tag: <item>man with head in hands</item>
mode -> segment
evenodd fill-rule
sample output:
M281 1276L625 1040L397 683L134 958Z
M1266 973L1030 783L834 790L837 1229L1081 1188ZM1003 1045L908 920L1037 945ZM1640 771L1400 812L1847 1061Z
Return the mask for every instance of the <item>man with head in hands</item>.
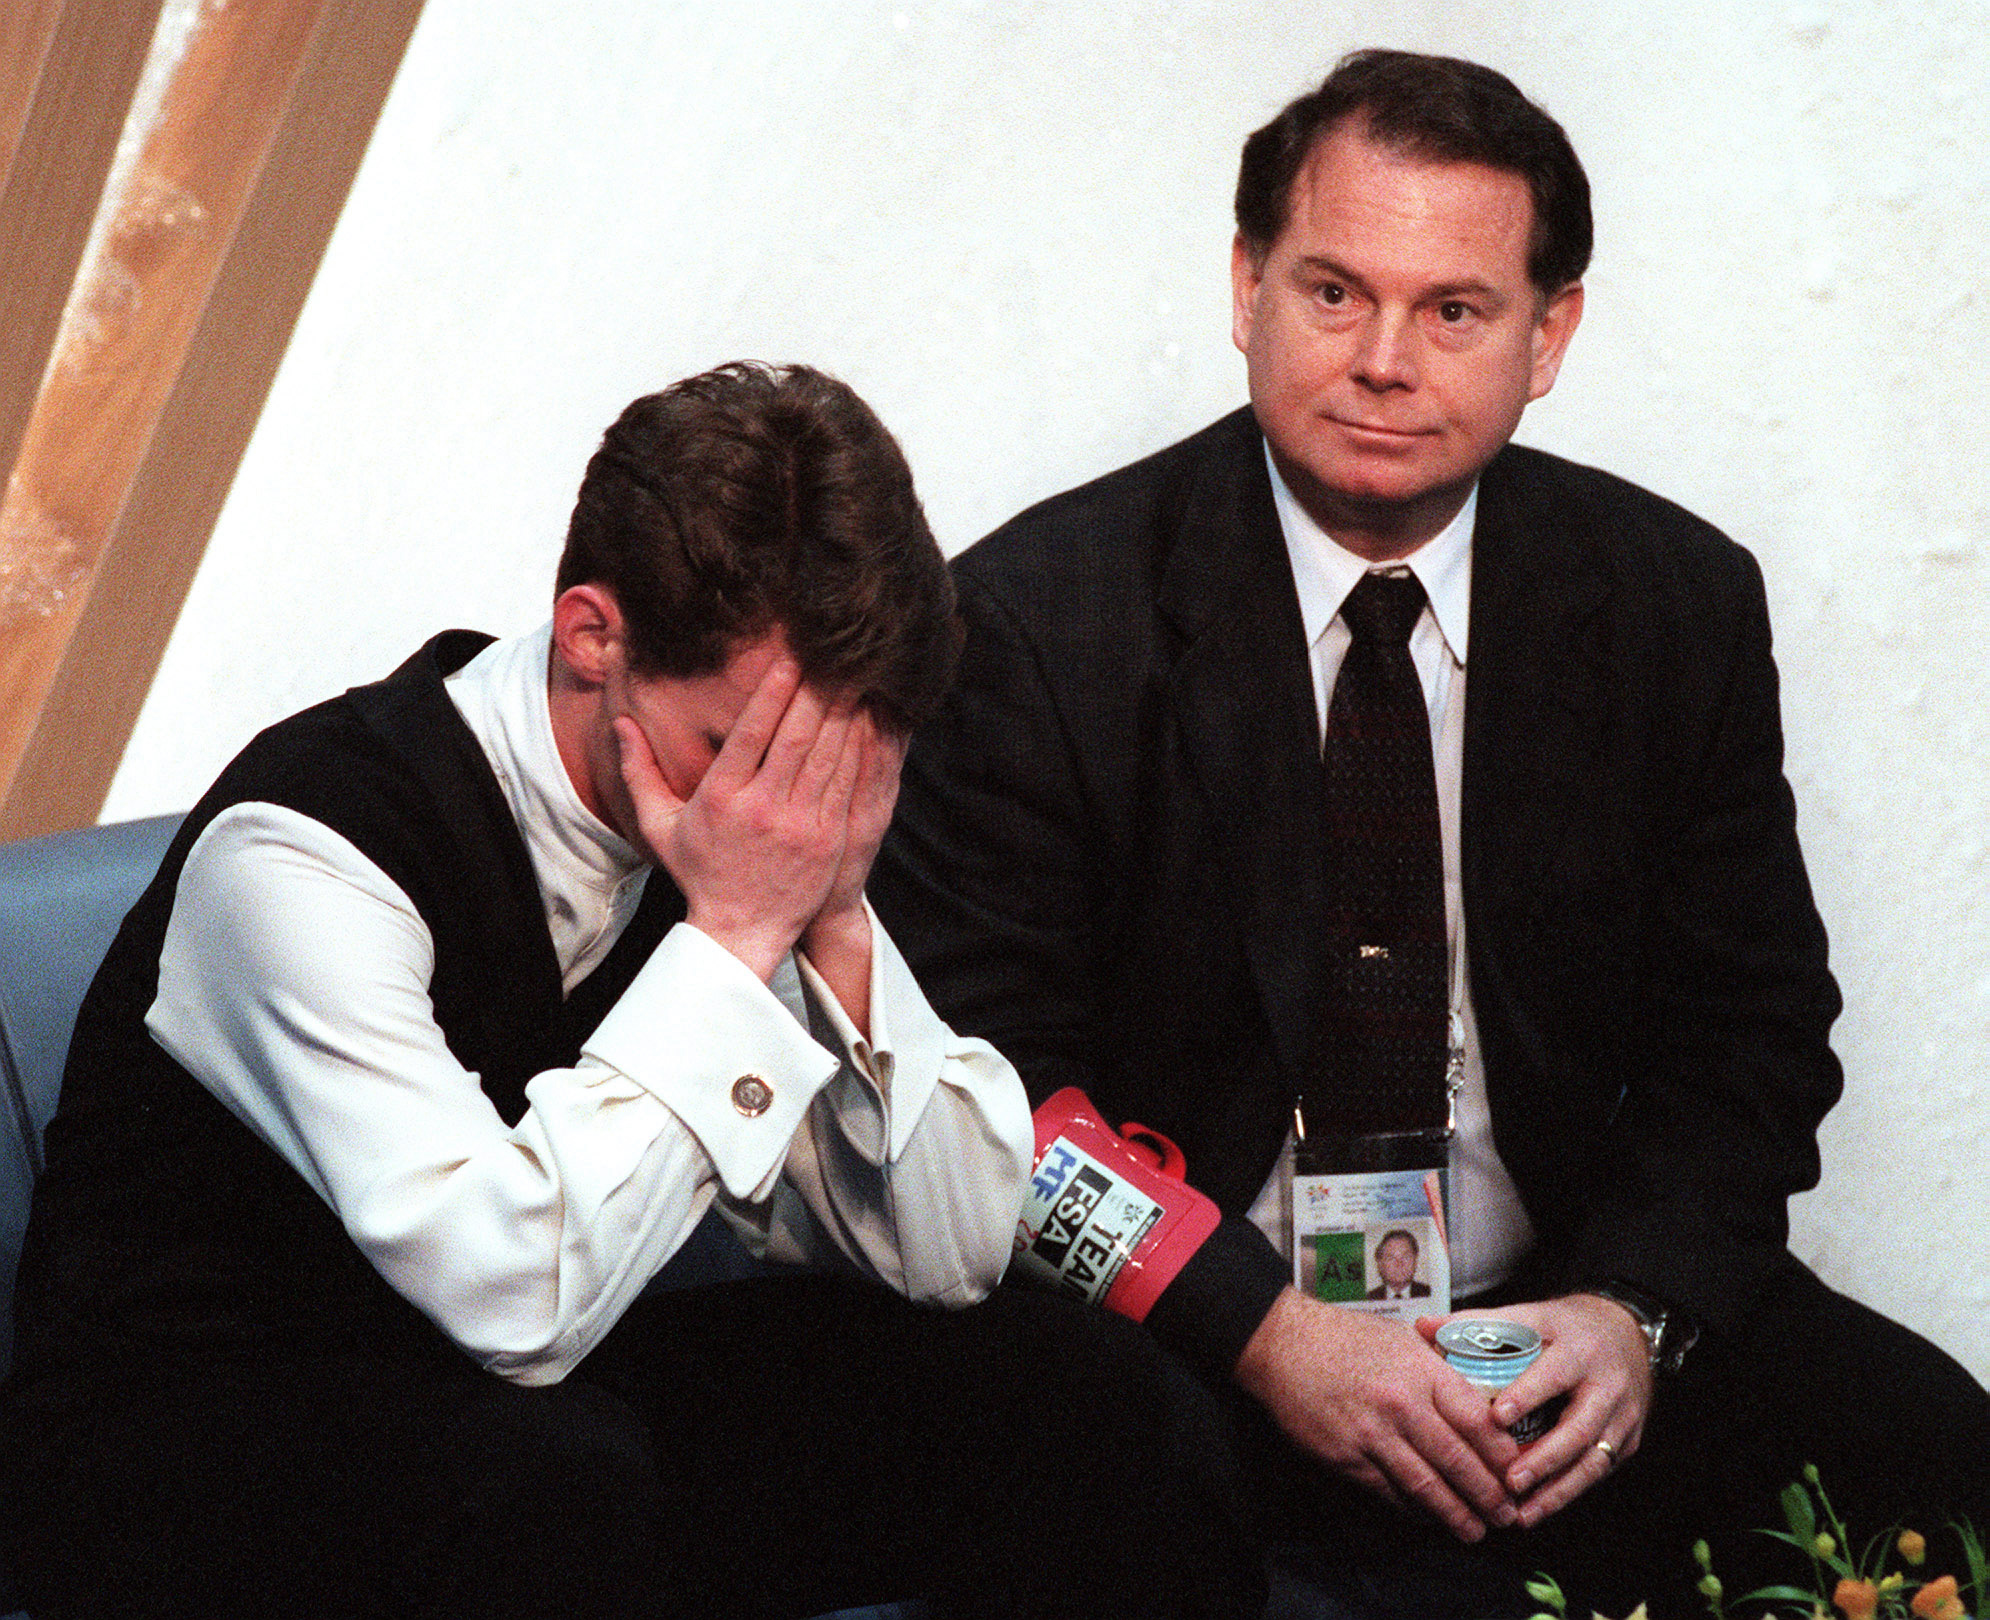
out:
M20 1361L8 1401L8 1556L39 1614L781 1616L922 1593L940 1614L1254 1613L1255 1561L1233 1562L1220 1485L1174 1426L1083 1427L1095 1357L1071 1346L1069 1377L1019 1376L1013 1345L1099 1331L992 1290L1006 1265L1032 1146L1027 1102L1009 1064L938 1020L864 899L867 874L891 815L908 731L937 707L957 656L953 591L895 441L850 389L813 369L733 364L636 401L607 432L582 481L548 626L510 641L448 631L390 676L280 723L252 742L193 811L115 944L82 1012L22 1269ZM1118 1477L1132 1520L1102 1559L1082 1518L1039 1513L1043 1460L1073 1446ZM686 1291L647 1287L714 1206L762 1257L812 1268ZM1169 1369L1155 1357L1146 1372L1162 1412Z

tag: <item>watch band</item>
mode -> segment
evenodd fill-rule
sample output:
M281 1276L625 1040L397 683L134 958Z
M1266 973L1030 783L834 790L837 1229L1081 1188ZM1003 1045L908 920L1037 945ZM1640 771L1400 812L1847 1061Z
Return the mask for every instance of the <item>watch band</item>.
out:
M1619 1304L1633 1316L1647 1340L1651 1368L1654 1374L1674 1375L1680 1370L1686 1354L1698 1340L1700 1330L1687 1317L1645 1291L1620 1280L1614 1279L1585 1290Z

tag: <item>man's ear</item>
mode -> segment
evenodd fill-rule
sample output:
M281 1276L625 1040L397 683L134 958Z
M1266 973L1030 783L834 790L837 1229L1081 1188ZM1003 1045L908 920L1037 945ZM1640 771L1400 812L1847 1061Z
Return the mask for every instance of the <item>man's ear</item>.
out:
M570 586L556 598L553 611L553 648L558 659L579 682L588 686L601 686L615 673L626 668L625 623L612 588L598 582Z
M1584 298L1582 285L1578 282L1564 287L1543 306L1534 328L1529 400L1540 399L1552 388L1583 311Z
M1256 317L1256 305L1264 268L1263 262L1254 254L1240 233L1233 238L1231 261L1231 274L1233 294L1233 342L1239 351L1248 355Z

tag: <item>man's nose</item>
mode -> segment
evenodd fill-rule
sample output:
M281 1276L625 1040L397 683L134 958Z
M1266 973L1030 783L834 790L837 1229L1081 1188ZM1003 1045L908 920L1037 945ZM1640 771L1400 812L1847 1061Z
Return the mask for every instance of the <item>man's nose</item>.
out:
M1414 389L1420 378L1417 349L1417 333L1410 313L1380 309L1363 325L1351 367L1351 375L1365 386L1375 390Z

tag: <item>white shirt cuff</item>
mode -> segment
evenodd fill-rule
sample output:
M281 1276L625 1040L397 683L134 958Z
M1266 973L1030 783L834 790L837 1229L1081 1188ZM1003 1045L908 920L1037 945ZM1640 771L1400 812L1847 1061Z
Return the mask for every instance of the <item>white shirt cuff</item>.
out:
M669 932L582 1048L652 1093L684 1123L707 1153L728 1195L754 1202L770 1195L798 1126L817 1093L841 1067L839 1059L811 1038L777 996L732 954L693 926L680 923Z
M865 900L871 924L871 1004L868 1010L871 1038L865 1040L808 959L798 951L795 958L811 994L868 1085L873 1110L852 1110L848 1096L837 1099L845 1136L877 1167L900 1160L932 1097L953 1042L952 1032L932 1009L897 947ZM858 1121L877 1127L868 1141ZM864 1118L874 1110L882 1110L882 1119Z

